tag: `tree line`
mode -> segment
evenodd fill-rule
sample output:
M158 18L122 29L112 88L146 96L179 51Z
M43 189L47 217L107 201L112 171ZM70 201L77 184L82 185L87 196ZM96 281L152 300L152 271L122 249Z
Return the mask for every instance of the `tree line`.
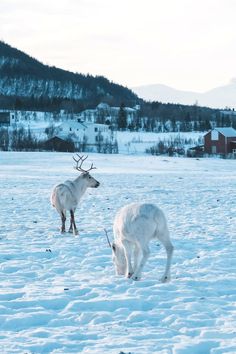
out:
M22 91L17 99L22 101L21 105L30 105L30 103L38 104L40 110L44 110L44 104L47 103L47 110L50 106L50 100L47 100L49 94L41 98L39 93L33 102L31 97L29 95L23 99L24 94L23 87L27 88L31 84L32 91L36 90L38 80L43 80L43 87L47 87L49 82L51 82L53 87L69 85L73 87L75 85L81 90L82 96L82 102L75 102L73 92L69 98L70 104L72 109L81 109L80 105L84 102L89 105L94 105L95 101L99 100L98 104L102 100L112 101L118 104L118 102L123 101L128 105L139 99L136 94L126 87L115 83L102 76L85 75L80 73L75 73L52 66L46 65L40 62L34 58L17 49L10 46L2 41L0 41L0 56L2 60L0 68L0 76L3 81L1 90L2 94L7 86L11 87L11 85L6 82L10 80L14 82L21 81L27 84L22 86ZM51 97L58 97L61 105L66 96L68 98L65 94L55 89L55 92L50 92ZM11 92L7 88L7 92L6 96L10 96ZM55 108L53 101L50 110ZM37 102L37 98L40 98L39 102ZM31 104L31 109L35 109L34 108Z
M148 102L141 99L131 90L121 85L112 82L102 76L85 75L80 73L75 73L44 64L21 51L8 45L0 40L0 55L2 60L0 68L0 92L0 109L47 111L58 113L61 109L69 113L79 113L87 109L92 109L102 102L107 103L111 106L120 106L120 111L114 126L120 130L128 129L132 131L138 130L153 131L188 131L197 130L201 131L210 129L213 124L220 126L231 126L235 127L235 120L232 121L231 116L225 117L222 116L220 110L203 107L196 105L166 104L156 101L152 102ZM131 121L127 121L127 119L124 107L133 107L139 104L140 110L135 118ZM41 86L38 88L39 79ZM12 88L16 84L15 91Z
M50 126L45 129L45 135L46 135L44 139L40 139L32 132L30 128L26 129L22 127L11 129L4 127L0 127L0 151L46 151L44 150L53 151L65 151L76 152L74 151L83 152L87 152L91 151L91 147L86 136L76 146L73 140L69 136L64 140L60 140L65 143L63 143L59 146L54 146L53 142L50 142L50 139L54 137L54 126ZM98 153L104 153L115 154L119 152L117 140L113 139L104 139L103 135L99 131L96 137L97 145L94 147Z
M125 130L136 131L143 130L149 132L174 132L207 131L215 127L229 127L231 126L236 129L236 116L232 110L232 114L224 114L219 110L206 107L201 107L197 105L164 104L159 102L145 102L140 104L140 108L133 120L130 123L127 118L127 114L125 110L125 105L121 103L117 123L117 130Z

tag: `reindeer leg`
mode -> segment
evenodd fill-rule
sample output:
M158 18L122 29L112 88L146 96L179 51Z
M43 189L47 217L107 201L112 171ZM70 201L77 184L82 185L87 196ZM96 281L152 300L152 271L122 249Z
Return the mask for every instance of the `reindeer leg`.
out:
M62 224L61 229L61 233L65 233L65 228L66 216L62 211L61 214L61 218Z
M69 233L73 233L73 224L72 211L70 211L70 216L71 214L70 221L70 226L68 231Z
M163 233L156 236L160 241L164 247L166 251L167 257L166 265L164 274L163 275L160 280L164 283L170 281L170 271L172 259L174 248L171 242L168 229Z
M71 219L70 224L70 228L69 232L71 232L70 230L74 229L73 230L74 235L78 235L78 231L76 227L74 216L74 211L72 210L70 210Z
M172 258L174 248L172 244L169 239L165 239L167 240L161 240L161 241L165 248L167 255L167 260L164 274L161 279L161 282L165 283L166 282L170 281L170 270Z
M131 278L134 280L140 280L141 276L141 273L146 262L149 256L150 252L148 245L143 245L142 248L142 257L138 266L135 270L135 271Z
M132 251L131 247L130 242L126 240L122 240L122 243L124 250L126 262L126 276L127 278L131 278L133 274L133 268L131 262Z
M134 272L135 272L139 265L141 258L141 253L139 248L137 244L135 244L134 251L134 262L133 266Z

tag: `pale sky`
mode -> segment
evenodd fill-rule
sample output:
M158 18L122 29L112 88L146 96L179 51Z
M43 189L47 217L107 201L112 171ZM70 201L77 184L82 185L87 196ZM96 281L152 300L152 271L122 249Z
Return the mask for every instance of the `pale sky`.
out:
M130 87L148 84L165 84L178 89L198 91L200 92L226 84L236 75L236 0L0 0L0 39L13 46L31 55L44 63L84 74L102 75L117 83Z

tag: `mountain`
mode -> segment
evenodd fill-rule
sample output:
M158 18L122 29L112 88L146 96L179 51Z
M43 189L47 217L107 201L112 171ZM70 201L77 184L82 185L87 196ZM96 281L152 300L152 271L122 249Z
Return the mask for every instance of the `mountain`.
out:
M138 96L129 89L120 85L115 84L104 77L79 74L46 65L33 58L21 51L1 41L0 42L0 105L8 104L21 105L26 106L35 105L44 106L49 104L62 107L65 100L67 106L75 106L82 109L97 104L102 101L118 105L124 103L132 106L139 102Z
M196 101L196 93L192 92L184 91L177 90L168 86L160 84L155 84L153 85L148 85L136 87L133 88L133 91L140 97L148 101L157 101L165 103L175 103L191 105L195 103Z
M71 113L77 113L89 108L93 108L102 102L107 103L111 106L119 106L123 104L128 107L132 107L138 104L140 108L139 112L135 118L128 122L130 130L134 130L143 129L149 131L176 131L179 129L183 131L209 129L211 123L215 121L219 122L220 115L218 111L197 105L165 104L160 101L167 101L173 102L174 98L179 102L181 96L177 96L177 89L174 96L173 91L166 100L164 96L159 98L153 97L157 102L147 102L138 97L134 92L127 88L120 85L116 84L101 76L94 76L75 73L54 67L46 65L33 58L21 51L3 42L0 42L0 109L8 109L36 111L46 111L58 113L61 110ZM113 123L118 126L118 116ZM191 99L191 104L195 103L197 98Z
M160 84L135 87L134 86L133 90L138 96L146 100L155 101L159 101L165 103L175 103L187 105L193 105L197 102L201 106L216 108L223 108L227 107L232 108L236 108L236 79L232 79L230 83L227 85L215 88L206 92L202 93L187 91L178 90L168 86Z

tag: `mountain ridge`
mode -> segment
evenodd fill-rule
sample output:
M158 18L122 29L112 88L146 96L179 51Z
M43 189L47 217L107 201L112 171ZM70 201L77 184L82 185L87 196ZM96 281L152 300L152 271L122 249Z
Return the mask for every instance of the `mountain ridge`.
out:
M202 93L191 91L183 90L179 90L164 84L155 84L132 87L132 90L140 97L148 101L160 101L164 103L172 103L188 105L193 105L197 103L198 105L203 106L214 108L224 109L225 107L232 108L236 108L236 80L232 79L230 83L226 85L217 87L206 91Z
M106 78L102 76L85 75L80 73L76 73L44 64L25 53L9 45L0 40L0 95L6 99L14 96L25 101L30 98L39 99L75 100L82 101L81 105L93 106L101 101L107 101L117 105L122 103L134 105L139 101L139 97L128 88L110 81Z

